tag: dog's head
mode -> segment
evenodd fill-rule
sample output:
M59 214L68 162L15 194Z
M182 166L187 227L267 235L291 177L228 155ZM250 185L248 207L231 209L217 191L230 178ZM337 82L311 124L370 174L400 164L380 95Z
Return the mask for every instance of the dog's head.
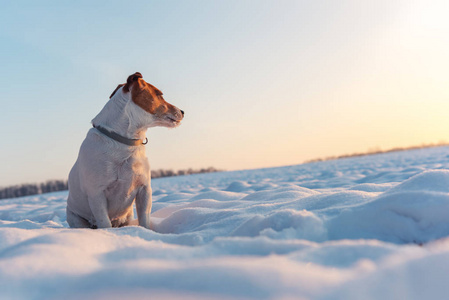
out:
M163 94L160 90L145 81L140 73L136 72L128 77L126 84L122 84L117 87L111 95L110 98L112 98L118 89L122 87L123 93L130 93L131 101L146 112L152 115L152 119L151 126L161 126L173 128L179 125L184 116L184 112L175 106L165 101Z

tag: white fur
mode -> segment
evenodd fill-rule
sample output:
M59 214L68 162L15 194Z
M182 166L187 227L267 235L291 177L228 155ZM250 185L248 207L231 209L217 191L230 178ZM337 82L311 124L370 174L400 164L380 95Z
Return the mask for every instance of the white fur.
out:
M133 203L135 199L139 226L150 228L151 196L150 169L144 146L128 146L120 143L102 134L96 128L91 128L81 146L78 158L69 175L69 193L67 207L67 221L71 227L95 227L102 228L129 225L133 217ZM173 125L161 123L161 119L147 112L134 103L131 99L131 92L124 92L121 87L92 121L94 125L103 127L128 138L139 139L145 139L146 130L150 127L161 125L169 127Z

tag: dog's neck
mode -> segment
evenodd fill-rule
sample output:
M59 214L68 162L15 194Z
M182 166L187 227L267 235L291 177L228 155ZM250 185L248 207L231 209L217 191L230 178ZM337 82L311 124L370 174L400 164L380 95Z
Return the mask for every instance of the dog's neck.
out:
M103 127L118 134L130 139L145 139L146 130L148 129L152 116L138 107L131 99L131 92L124 92L121 87L106 104L100 112L92 121L92 125Z

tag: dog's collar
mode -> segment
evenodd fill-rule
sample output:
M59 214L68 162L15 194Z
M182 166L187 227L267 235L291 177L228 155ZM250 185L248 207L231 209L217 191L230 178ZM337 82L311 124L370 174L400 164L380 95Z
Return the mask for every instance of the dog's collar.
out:
M131 139L124 137L120 135L115 132L107 130L107 129L97 125L92 124L94 125L92 126L103 134L116 141L123 144L130 146L136 146L145 145L148 143L148 139L146 137L145 140L139 139Z

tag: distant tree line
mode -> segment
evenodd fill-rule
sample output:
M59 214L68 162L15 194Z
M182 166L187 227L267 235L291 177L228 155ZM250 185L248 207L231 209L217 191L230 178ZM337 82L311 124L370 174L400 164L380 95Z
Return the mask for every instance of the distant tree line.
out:
M44 183L36 184L24 184L11 186L3 188L0 188L0 199L4 199L20 197L47 193L68 190L68 182L63 180L49 180ZM186 175L205 173L217 172L222 171L212 167L208 167L210 168L194 169L179 170L177 171L160 169L151 171L151 177L156 178Z
M341 159L346 158L358 157L377 154L396 152L403 151L414 150L428 148L440 147L445 146L449 146L449 143L445 141L441 141L437 143L423 144L417 146L401 147L392 148L387 150L383 150L379 147L375 147L375 148L362 153L357 153L347 154L336 156L331 156L323 158L311 159L304 162L305 163L311 163L325 161Z
M20 197L26 196L46 193L67 190L68 186L67 181L61 180L50 180L46 182L38 184L26 184L16 185L4 188L0 188L0 199Z
M168 177L175 176L190 175L194 174L207 173L218 172L223 171L217 169L213 167L212 167L207 168L195 169L190 168L188 169L175 171L171 170L165 170L161 169L157 170L152 170L151 173L151 177L154 178Z

